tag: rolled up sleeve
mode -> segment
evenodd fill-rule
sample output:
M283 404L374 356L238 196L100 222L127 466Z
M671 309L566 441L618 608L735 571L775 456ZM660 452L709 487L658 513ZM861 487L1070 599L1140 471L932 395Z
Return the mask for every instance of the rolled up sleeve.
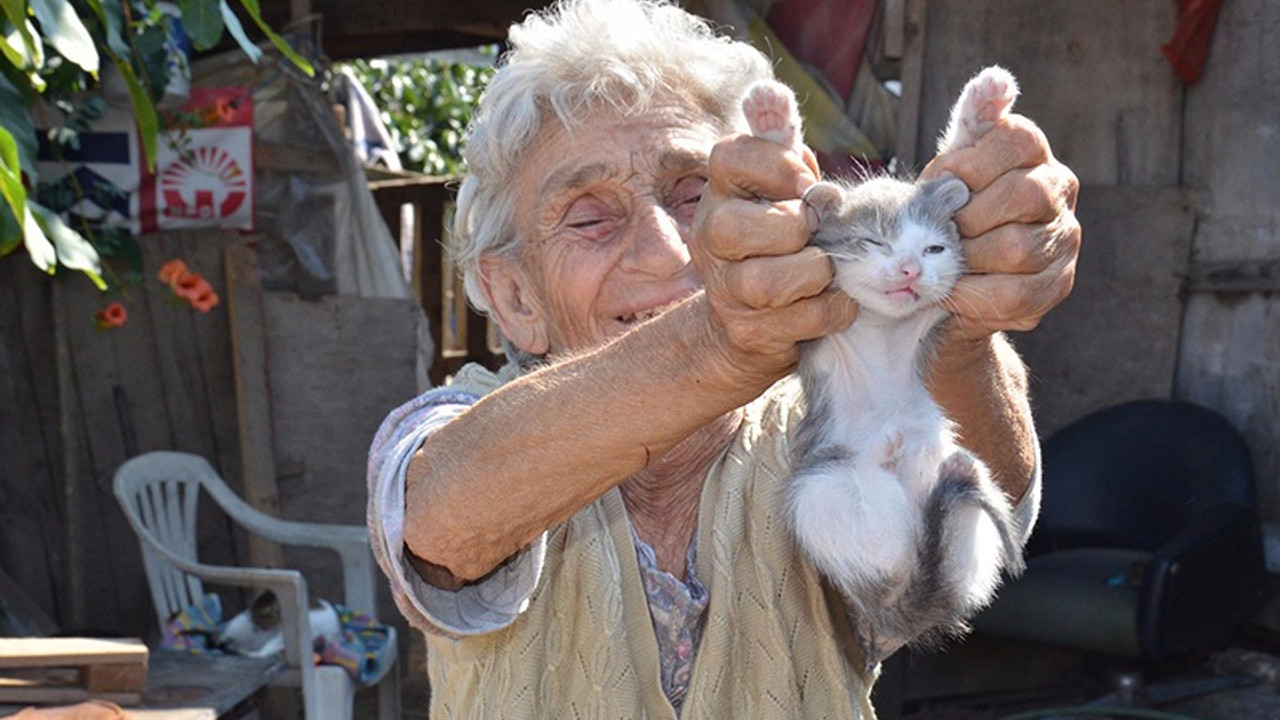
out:
M415 628L452 637L489 633L509 626L525 609L541 575L546 549L546 534L481 580L454 591L430 585L414 570L404 553L405 480L409 462L429 435L467 410L479 398L469 394L440 389L431 391L392 412L383 423L371 446L368 467L368 526L375 558L389 581L392 595L400 611Z

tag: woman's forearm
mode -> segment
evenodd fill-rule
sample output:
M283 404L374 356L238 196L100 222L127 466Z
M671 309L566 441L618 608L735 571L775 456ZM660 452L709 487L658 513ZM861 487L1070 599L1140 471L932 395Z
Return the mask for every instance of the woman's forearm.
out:
M1030 408L1026 367L1004 334L998 333L982 340L943 344L930 367L928 382L933 395L949 418L957 424L960 444L976 454L992 471L995 480L1015 503L1024 494L1035 472L1037 438Z

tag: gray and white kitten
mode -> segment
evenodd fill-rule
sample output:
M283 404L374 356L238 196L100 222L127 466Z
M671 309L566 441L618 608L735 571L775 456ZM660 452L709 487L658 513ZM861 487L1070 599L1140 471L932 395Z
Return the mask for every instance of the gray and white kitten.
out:
M820 220L810 243L827 251L835 266L834 285L861 304L859 317L847 330L804 344L798 369L809 408L798 428L790 486L792 525L800 546L847 600L868 669L905 644L934 642L967 632L967 619L992 599L1003 571L1020 572L1023 563L1008 499L992 480L987 466L957 443L953 427L924 385L922 375L938 325L947 316L946 299L964 270L964 257L953 214L968 202L969 188L955 177L919 182L881 176L854 183L820 181L805 194L804 203ZM1002 68L989 67L966 84L938 147L940 153L971 145L1007 114L1018 94L1015 78ZM761 81L750 87L741 104L752 134L799 150L801 141L800 120L793 92L775 81Z

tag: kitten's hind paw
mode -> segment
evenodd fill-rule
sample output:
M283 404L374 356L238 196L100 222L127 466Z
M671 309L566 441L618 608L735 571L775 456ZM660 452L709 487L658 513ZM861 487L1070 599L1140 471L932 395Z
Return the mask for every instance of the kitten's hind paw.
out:
M944 459L939 467L938 474L940 480L944 482L948 480L964 481L974 485L979 484L981 472L973 455L966 451L961 450L954 452Z
M1016 80L1010 72L998 66L991 66L983 70L967 84L962 94L967 113L975 123L988 129L1006 115L1018 96L1019 90Z
M800 122L797 104L794 95L790 89L778 82L770 80L761 80L752 85L747 91L742 100L742 109L751 131L754 136L766 139L789 148L798 147L800 140Z
M1018 82L1010 72L998 66L991 66L982 70L966 84L952 110L947 129L938 142L938 152L948 152L973 145L1008 114L1019 94Z

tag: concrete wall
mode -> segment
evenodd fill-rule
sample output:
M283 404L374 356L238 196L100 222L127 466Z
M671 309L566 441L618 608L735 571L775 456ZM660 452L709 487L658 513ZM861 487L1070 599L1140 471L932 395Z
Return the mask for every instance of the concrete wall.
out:
M1014 338L1033 370L1037 418L1045 434L1092 410L1132 398L1172 396L1197 401L1222 413L1244 432L1255 455L1264 521L1280 523L1280 278L1280 37L1280 4L1266 0L1234 0L1223 5L1204 76L1196 85L1184 88L1160 52L1177 24L1177 3L1148 0L919 0L909 3L909 48L904 63L904 111L901 156L925 162L964 80L985 64L1000 63L1015 73L1024 89L1017 110L1039 122L1057 155L1077 173L1083 186L1078 211L1085 235L1075 294L1037 330Z

